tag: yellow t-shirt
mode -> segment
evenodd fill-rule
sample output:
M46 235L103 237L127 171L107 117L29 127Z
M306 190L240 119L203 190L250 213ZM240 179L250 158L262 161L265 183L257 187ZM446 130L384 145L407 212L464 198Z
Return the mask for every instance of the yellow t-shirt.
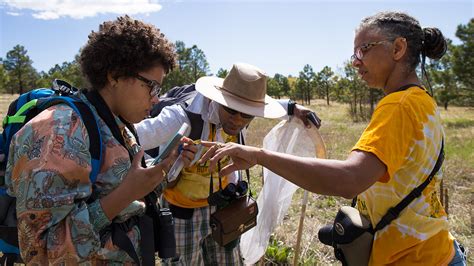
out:
M412 87L406 90L389 94L381 100L376 109L368 126L353 149L369 152L377 156L387 167L387 173L368 189L358 196L357 206L361 213L368 216L373 226L377 224L389 208L397 204L417 186L421 184L432 171L439 155L443 134L440 117L436 104L432 98L423 90L418 87ZM437 189L442 178L442 174L440 170L431 182L425 189L420 197L415 200L401 212L400 216L383 229L377 232L374 239L370 261L370 265L383 265L387 264L410 265L414 264L433 265L448 264L454 255L453 238L448 231L448 223L446 214L440 202Z
M197 163L189 167L183 169L180 174L178 182L175 187L166 189L163 194L166 200L172 204L184 208L196 208L208 206L207 197L209 196L210 188L210 182L211 174L209 171L209 160L201 164ZM219 188L218 168L215 168L212 174L213 178L213 192L217 191ZM237 137L228 135L222 130L220 130L222 139L226 142L237 142ZM230 159L226 157L220 161L221 168L229 163ZM222 183L222 189L228 184L228 180L226 176L221 177ZM211 130L209 138L211 140L217 139L212 135L216 133ZM208 149L204 149L202 153L203 155Z

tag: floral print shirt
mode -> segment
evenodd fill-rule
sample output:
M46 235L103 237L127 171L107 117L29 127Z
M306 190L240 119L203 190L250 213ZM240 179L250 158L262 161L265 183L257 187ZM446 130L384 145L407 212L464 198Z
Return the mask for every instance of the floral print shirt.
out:
M92 265L117 264L132 264L133 260L123 251L114 246L110 238L102 239L98 232L112 222L106 217L98 199L108 194L120 184L131 165L128 151L113 136L110 130L83 94L79 96L90 106L97 118L102 139L103 150L102 161L96 182L92 184L89 178L91 167L91 157L89 151L89 138L84 124L78 114L67 105L61 104L50 107L29 121L14 137L11 143L6 174L7 193L17 199L16 203L18 222L19 244L22 257L25 263L38 265L55 264L77 264L85 261ZM113 220L121 223L134 215L144 214L145 204L141 201L134 201ZM140 234L137 225L127 233L139 255ZM136 142L121 120L115 117L122 134L133 138L126 143ZM88 200L94 191L98 198L94 201Z

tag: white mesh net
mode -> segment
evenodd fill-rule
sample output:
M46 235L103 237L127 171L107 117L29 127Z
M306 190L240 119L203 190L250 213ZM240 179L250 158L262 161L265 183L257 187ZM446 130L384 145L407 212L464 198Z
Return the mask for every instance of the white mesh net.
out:
M292 197L298 187L292 183L264 168L264 185L257 199L259 211L257 218L257 226L242 235L240 245L241 251L245 264L254 264L264 255L271 234L277 225L281 223L291 203ZM304 127L300 119L292 119L289 121L283 121L276 125L265 137L263 143L264 148L270 150L299 156L308 157L326 158L326 152L324 143L317 129L313 126L309 129Z

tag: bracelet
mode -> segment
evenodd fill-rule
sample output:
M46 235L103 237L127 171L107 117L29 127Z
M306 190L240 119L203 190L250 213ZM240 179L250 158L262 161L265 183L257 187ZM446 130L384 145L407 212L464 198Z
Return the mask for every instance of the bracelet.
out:
M163 168L162 170L163 180L157 186L154 190L157 195L159 196L163 193L167 186L168 185L168 181L166 177L167 174L165 170Z
M167 181L166 177L167 173L164 169L162 169L163 181Z

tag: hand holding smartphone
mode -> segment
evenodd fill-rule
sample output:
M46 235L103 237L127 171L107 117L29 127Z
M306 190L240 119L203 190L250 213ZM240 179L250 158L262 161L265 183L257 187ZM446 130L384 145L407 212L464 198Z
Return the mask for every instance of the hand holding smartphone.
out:
M174 163L168 172L166 176L166 180L168 181L168 187L172 187L177 184L176 183L179 175L184 166L184 162L182 158L182 155L180 155ZM194 145L198 145L198 148L201 144L200 143L200 140L194 140L193 143Z
M187 123L183 123L181 127L171 139L166 146L159 154L152 163L151 165L155 165L159 163L169 156L169 155L177 146L179 144L182 137L185 136L189 128L189 126Z

